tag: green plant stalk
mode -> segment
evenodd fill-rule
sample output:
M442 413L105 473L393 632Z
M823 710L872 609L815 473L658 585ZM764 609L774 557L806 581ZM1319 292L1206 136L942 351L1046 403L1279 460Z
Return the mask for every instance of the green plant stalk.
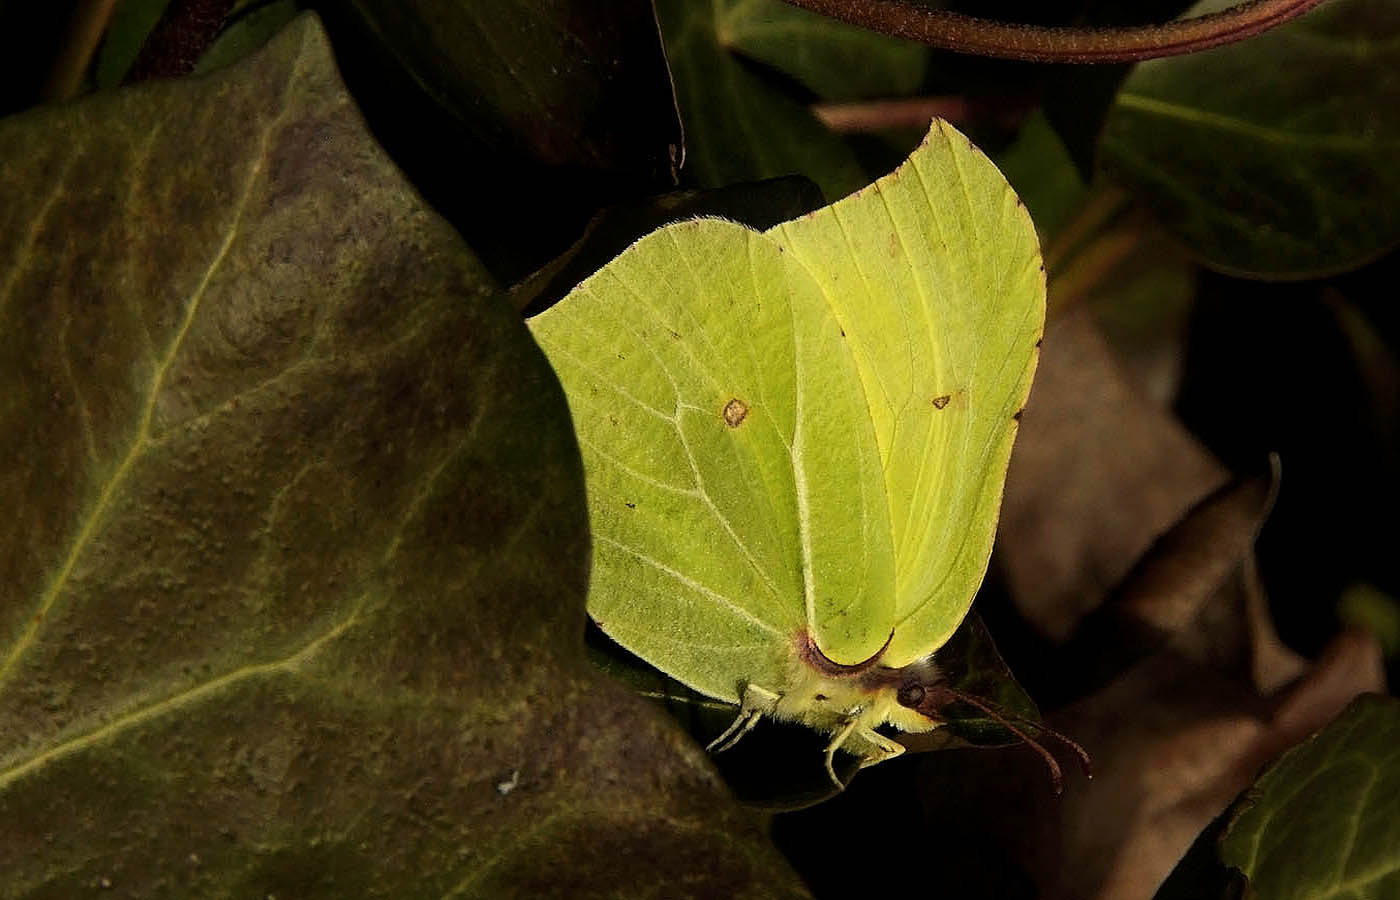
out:
M63 101L72 99L80 93L85 75L105 33L118 0L87 0L73 13L66 41L51 70L43 92L44 98L49 101Z
M1088 64L1123 63L1191 53L1249 38L1306 12L1322 0L1251 0L1212 14L1150 26L1114 28L1043 27L997 22L945 10L920 7L898 0L786 0L793 5L875 31L961 53L1034 62Z

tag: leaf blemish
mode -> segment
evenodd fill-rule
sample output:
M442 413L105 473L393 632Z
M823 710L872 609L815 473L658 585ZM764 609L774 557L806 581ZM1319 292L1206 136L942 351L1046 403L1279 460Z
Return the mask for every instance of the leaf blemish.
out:
M749 410L748 406L741 400L737 398L733 398L725 406L722 414L725 422L731 428L737 428L745 419Z
M947 394L933 398L931 402L935 409L942 410L947 406L951 399L951 395Z

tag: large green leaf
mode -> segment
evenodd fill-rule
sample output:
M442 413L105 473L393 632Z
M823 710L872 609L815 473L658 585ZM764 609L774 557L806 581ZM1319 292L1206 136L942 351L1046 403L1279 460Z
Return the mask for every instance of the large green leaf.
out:
M869 181L852 151L801 103L752 73L724 44L720 32L725 15L739 0L717 0L713 3L688 0L657 0L657 9L686 134L686 170L700 187L715 187L794 174L806 175L819 185L829 201L844 196Z
M1124 85L1106 123L1100 146L1101 161L1145 202L1206 262L1228 272L1283 278L1303 277L1350 268L1376 257L1400 241L1400 169L1393 165L1400 147L1400 8L1390 0L1333 0L1296 21L1239 45L1139 65ZM1198 12L1226 4L1213 0L1192 10Z
M1028 391L1044 315L1044 276L1031 220L999 172L956 131L940 121L901 169L850 198L762 233L717 218L675 223L643 239L530 323L566 388L584 454L596 551L589 611L605 632L652 664L703 694L754 710L755 696L769 698L771 713L835 732L834 748L853 736L889 755L899 749L869 727L887 721L916 732L933 724L895 701L901 682L926 675L922 661L946 642L964 618L987 565L1016 419Z
M1254 895L1283 900L1320 900L1324 898L1379 900L1400 895L1400 699L1369 694L1354 701L1335 721L1305 743L1289 751L1250 787L1220 841L1220 860L1240 870L1249 878Z
M731 805L703 756L672 726L586 665L581 639L588 547L581 472L561 393L527 334L461 240L425 205L369 137L337 78L320 26L304 18L255 56L208 79L143 86L0 123L0 503L8 512L0 526L0 864L6 897L231 897L793 896L802 893L752 823Z

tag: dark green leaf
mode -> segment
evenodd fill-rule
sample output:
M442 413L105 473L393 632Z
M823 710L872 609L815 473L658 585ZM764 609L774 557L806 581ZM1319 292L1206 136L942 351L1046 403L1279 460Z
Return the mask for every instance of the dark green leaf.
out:
M674 187L682 135L651 0L588 4L555 0L480 3L460 0L319 0L349 86L384 146L438 210L454 223L499 278L512 282L534 271L574 241L592 214L605 205Z
M700 187L715 187L794 174L806 175L818 184L830 202L864 186L869 181L849 147L816 119L806 106L756 76L724 47L718 30L728 5L688 0L658 0L657 8L685 127L687 170Z
M822 98L835 101L902 96L917 90L922 81L929 51L923 45L879 34L775 0L723 0L715 5L715 28L722 46L766 64L791 76Z
M1300 19L1243 43L1203 53L1143 63L1128 78L1111 112L1100 145L1101 161L1139 196L1205 262L1224 271L1273 278L1297 278L1352 268L1377 256L1400 241L1400 116L1400 8L1390 0L1333 0Z
M1400 895L1400 699L1368 694L1355 700L1329 727L1287 753L1258 779L1245 795L1220 844L1221 861L1246 873L1255 896L1282 900L1344 897L1359 900L1380 900Z
M1008 669L980 617L975 612L970 614L951 639L934 657L950 684L959 690L986 702L1009 717L1033 721L1039 719L1039 713L1034 703ZM950 725L955 734L975 744L996 744L1014 742L1018 740L976 709L968 709L960 716L951 719Z
M299 14L299 8L295 0L277 0L250 10L231 21L201 58L195 70L195 74L203 74L230 64L249 55L263 45Z
M337 78L323 32L308 16L252 57L207 79L150 84L0 123L0 178L0 506L0 735L0 894L29 897L406 897L797 896L802 892L752 823L733 807L700 752L667 722L586 665L581 640L588 549L582 475L561 392L525 330L461 240L420 199L370 138Z
M1027 207L1042 239L1054 235L1084 199L1086 187L1064 145L1042 112L1036 112L1028 118L1013 143L995 158L996 163Z
M135 61L145 40L158 23L170 0L125 0L116 5L93 70L94 81L98 89L112 89L120 84Z
M679 140L657 41L656 24L648 0L626 0L590 11L559 0L476 4L449 0L347 0L388 51L445 113L497 147L522 151L545 163L601 170L667 170L671 163L672 147Z

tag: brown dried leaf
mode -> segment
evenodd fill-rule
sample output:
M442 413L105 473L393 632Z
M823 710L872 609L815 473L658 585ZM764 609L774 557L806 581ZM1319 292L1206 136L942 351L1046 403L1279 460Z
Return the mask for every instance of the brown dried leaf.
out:
M1080 617L1099 604L1112 586L1119 582L1150 544L1193 504L1224 481L1225 472L1177 421L1142 399L1123 373L1087 311L1076 308L1053 320L1047 328L1036 380L1023 418L1008 477L999 536L1000 564L1019 610L1047 634L1063 640Z
M1252 541L1272 502L1274 475L1222 484L1224 471L1177 421L1134 390L1085 311L1073 310L1056 319L1047 331L1041 365L1011 467L1003 516L1000 558L1015 604L1047 634L1068 638L1053 666L1072 690L1077 665L1080 687L1094 690L1050 722L1085 745L1095 758L1095 782L1074 781L1060 803L1052 801L1039 763L1027 752L945 754L927 765L939 784L925 796L978 792L978 811L966 827L981 829L1021 863L1043 897L1149 898L1195 838L1254 777L1260 766L1338 713L1354 695L1383 685L1379 647L1359 631L1341 635L1293 687L1305 665L1275 635L1254 564ZM969 771L981 781L968 788Z
M1273 505L1280 474L1276 457L1266 474L1230 481L1197 504L1155 542L1103 604L1085 615L1058 652L1056 695L1073 699L1101 688L1108 680L1172 642L1175 650L1198 662L1214 662L1221 670L1247 672L1254 657L1252 641L1257 638L1271 653L1281 650L1262 602L1251 604L1238 576L1242 565L1252 559L1254 538ZM1296 664L1288 674L1297 675Z

